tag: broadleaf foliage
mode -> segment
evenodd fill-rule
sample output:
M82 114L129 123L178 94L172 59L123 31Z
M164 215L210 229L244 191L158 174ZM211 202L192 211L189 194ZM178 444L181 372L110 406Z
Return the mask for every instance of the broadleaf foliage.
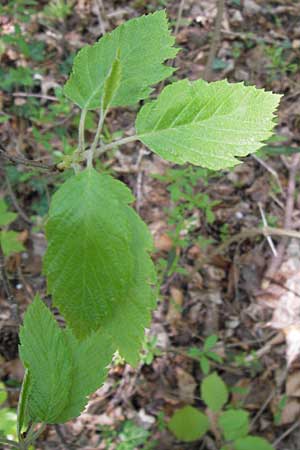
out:
M168 424L168 428L173 432L177 439L187 442L191 442L199 439L209 430L210 426L207 416L197 409L193 407L188 405L176 411Z
M205 377L201 384L201 397L208 407L212 411L216 412L221 410L228 400L229 395L227 387L221 377L215 372Z
M178 50L172 47L175 39L170 35L165 11L159 11L152 14L134 19L128 21L100 39L95 45L83 47L75 58L72 73L64 89L65 94L74 102L83 109L95 109L100 107L100 102L103 92L103 85L119 52L121 75L120 85L110 106L124 106L133 104L148 97L152 90L151 86L170 76L174 69L163 64L165 60L175 57Z
M20 347L20 355L24 365L28 369L30 378L30 384L28 392L28 412L30 417L34 422L57 423L57 417L59 412L65 408L69 401L69 394L71 386L72 370L72 358L71 351L66 344L65 338L49 309L42 302L39 297L36 297L32 304L28 307L20 333L21 346Z
M44 268L48 281L48 290L53 296L54 303L60 310L77 337L84 338L93 330L101 328L111 335L115 347L131 364L136 364L144 333L144 328L150 323L150 312L155 305L155 298L151 285L155 283L155 273L153 264L148 253L152 247L152 239L147 227L129 205L134 199L126 185L106 175L97 173L94 169L86 169L63 184L53 197L50 209L46 232L49 245L44 260Z
M239 439L234 442L234 450L254 450L252 449L259 450L274 450L274 447L270 444L264 439L259 437L253 436L247 436L247 437Z
M153 151L162 157L175 163L181 164L188 162L215 170L233 166L241 162L235 157L242 157L254 152L263 146L263 141L270 137L274 126L273 115L281 96L250 86L245 86L241 83L231 84L225 80L208 83L203 80L192 82L181 80L166 87L157 99L146 104L139 112L136 122L136 128L139 139Z
M111 339L101 331L92 334L85 340L79 342L70 330L65 331L59 327L50 311L37 296L26 312L20 335L21 342L20 351L21 358L28 371L26 391L26 405L23 401L19 428L21 428L24 418L27 414L33 422L58 423L63 423L79 415L83 410L87 402L87 396L101 386L107 373L107 367L111 360L114 350L111 345Z
M101 331L91 334L88 338L83 341L78 341L69 329L65 334L67 341L72 353L72 381L69 396L69 402L66 407L62 411L57 418L57 423L63 423L80 415L86 405L88 396L101 386L105 379L107 374L108 366L111 361L114 350L111 344L111 338Z

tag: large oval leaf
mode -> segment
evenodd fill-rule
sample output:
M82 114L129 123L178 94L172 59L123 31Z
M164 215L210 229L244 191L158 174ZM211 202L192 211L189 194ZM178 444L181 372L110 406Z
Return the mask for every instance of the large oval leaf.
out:
M267 138L271 136L274 125L273 119L275 110L280 100L280 96L251 86L245 86L241 83L231 84L224 80L210 83L200 80L191 83L187 80L182 80L169 85L163 90L158 99L148 103L140 110L136 123L137 134L140 140L152 150L167 160L180 164L188 162L215 170L232 166L240 162L236 157L245 156L259 149Z
M93 169L87 169L64 183L52 198L46 232L49 245L44 260L44 268L48 282L48 290L53 296L55 305L59 308L77 337L82 338L101 327L111 335L116 347L129 362L136 363L145 328L150 323L150 313L155 304L155 300L151 286L155 281L154 267L148 253L152 246L152 238L144 223L128 204L134 200L128 188L122 183L107 175L100 175Z
M178 50L172 47L175 40L170 34L165 11L160 11L134 19L128 21L103 37L93 46L86 46L79 52L74 61L72 73L63 90L68 97L82 108L87 109L101 108L100 106L104 83L118 53L120 58L121 78L118 89L112 102L112 106L124 106L136 103L141 99L147 98L153 89L149 87L171 75L174 69L163 64L166 59L173 58Z

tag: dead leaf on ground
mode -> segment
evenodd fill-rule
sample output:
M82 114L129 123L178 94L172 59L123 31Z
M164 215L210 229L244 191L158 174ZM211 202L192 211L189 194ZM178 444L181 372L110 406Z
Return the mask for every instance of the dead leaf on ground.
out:
M286 355L288 367L300 354L300 261L299 257L300 251L300 243L296 240L292 240L287 250L288 259L284 261L276 275L267 288L260 294L257 297L262 306L272 308L273 312L272 318L266 325L275 329L282 330L285 334L287 346Z
M290 396L291 397L300 397L300 371L295 371L297 372L294 372L290 375L289 376L286 383L286 395Z
M193 376L179 367L176 367L176 373L180 400L188 404L193 404L194 402L194 397L195 391L197 387L197 384Z

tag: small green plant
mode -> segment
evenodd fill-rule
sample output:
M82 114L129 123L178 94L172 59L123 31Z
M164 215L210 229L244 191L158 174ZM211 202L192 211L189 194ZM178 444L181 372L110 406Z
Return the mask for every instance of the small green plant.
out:
M272 45L265 46L265 52L269 59L270 63L267 67L268 75L270 79L277 79L290 73L295 73L298 69L298 64L294 63L288 62L287 54L287 50L291 48L291 44L286 42L285 45L278 46Z
M221 447L221 450L251 450L255 449L264 450L273 450L273 448L265 439L255 436L249 435L250 429L249 416L248 412L242 409L232 409L228 403L229 396L229 392L228 388L220 376L215 372L205 377L201 384L200 391L202 400L207 406L211 412L208 416L203 412L191 406L186 406L176 411L169 422L168 427L177 439L187 442L191 442L201 439L210 430L212 421L212 430L217 423L218 432L216 435L217 444Z
M142 448L144 450L148 450L156 448L156 442L149 440L151 433L147 430L137 425L131 420L126 420L121 426L118 430L107 427L102 427L100 431L107 450L113 449L116 450L134 450L138 448Z
M223 362L223 358L212 350L217 345L218 337L215 335L211 335L205 339L202 350L196 347L192 347L187 351L188 356L193 358L199 361L200 368L205 375L209 374L210 368L210 361L216 362L220 364Z
M64 20L71 14L72 10L72 5L70 1L71 0L50 0L48 5L44 8L43 12L44 14L48 19L55 20L63 21Z
M16 411L7 407L3 406L7 399L7 395L6 388L4 383L0 382L0 438L9 439L17 439L16 432L17 416Z
M130 205L135 200L127 186L106 173L99 173L94 167L95 160L104 153L118 146L139 141L158 155L176 164L190 163L212 170L220 170L240 163L238 158L258 150L272 133L274 114L281 96L241 84L230 84L225 80L214 82L179 80L165 87L155 100L149 98L154 85L172 75L174 68L164 64L167 59L174 58L178 51L174 46L165 11L158 12L128 21L100 39L96 44L84 47L75 58L72 73L64 88L64 94L81 109L78 131L78 146L63 156L59 166L60 170L72 169L72 174L61 185L52 198L46 228L48 247L43 263L49 294L67 323L65 329L59 326L50 310L38 294L26 311L20 333L20 355L26 370L19 402L17 429L18 442L10 442L9 446L25 450L35 441L47 424L63 423L76 417L84 410L89 395L104 382L113 354L117 351L130 364L137 365L146 327L150 325L151 313L156 304L156 274L150 254L153 247L152 238L145 224ZM145 103L138 112L135 124L135 134L107 144L103 143L102 135L106 117L111 108L138 104L142 99ZM87 142L85 133L87 116L90 111L97 111L98 123L93 142ZM206 203L203 207L207 217L208 209Z
M0 243L1 249L4 255L4 256L8 257L14 253L20 252L24 250L24 245L19 241L20 233L7 229L10 224L17 218L17 214L9 211L8 210L5 200L0 198Z
M261 362L257 356L256 352L254 350L249 353L245 352L242 352L237 355L234 356L234 360L235 364L239 367L247 368L250 372L251 376L254 376L261 372L262 368L262 366Z
M280 400L277 406L276 410L274 414L274 421L275 425L279 425L281 421L282 415L282 413L287 403L288 397L287 395L283 395Z
M162 351L158 348L157 343L157 337L155 336L147 336L147 337L144 342L142 351L141 356L141 363L145 364L146 365L151 365L155 357L160 356L162 355Z

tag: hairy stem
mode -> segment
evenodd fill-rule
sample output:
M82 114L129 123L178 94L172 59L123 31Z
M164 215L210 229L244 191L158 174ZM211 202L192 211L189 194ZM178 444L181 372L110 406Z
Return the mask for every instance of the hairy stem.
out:
M34 424L31 428L28 434L23 442L23 449L26 450L34 443L43 432L45 430L46 426L46 424L44 423L43 422L38 430L35 433L33 428Z
M101 108L98 124L97 129L94 140L90 149L88 152L87 161L87 167L92 167L93 158L94 158L96 150L101 134L105 118L105 113Z
M210 50L208 57L207 63L204 71L203 78L208 81L210 80L213 62L216 55L221 35L221 29L222 21L224 13L225 5L225 0L218 0L217 5L217 13L215 21L215 26L212 38Z
M96 149L95 155L99 156L100 155L111 149L115 148L114 147L122 145L139 140L139 136L137 135L133 135L113 142L109 144L103 145Z
M0 438L0 445L7 446L12 447L10 448L20 449L19 443L16 442L16 441L4 439L2 438Z
M85 149L85 138L84 134L85 130L85 122L87 111L87 109L83 109L81 112L80 120L79 124L78 137L78 149L80 153L83 153Z

